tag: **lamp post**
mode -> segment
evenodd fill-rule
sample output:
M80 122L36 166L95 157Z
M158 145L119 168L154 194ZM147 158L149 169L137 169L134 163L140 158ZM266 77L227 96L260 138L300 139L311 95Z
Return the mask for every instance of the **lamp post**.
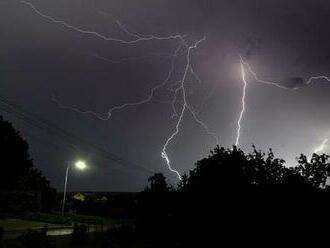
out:
M65 204L66 198L67 184L69 171L71 167L71 165L69 164L66 169L65 177L64 188L63 198L62 205L62 212L61 210L62 216L64 216ZM81 170L85 170L87 166L85 162L80 160L78 160L74 165L76 169Z

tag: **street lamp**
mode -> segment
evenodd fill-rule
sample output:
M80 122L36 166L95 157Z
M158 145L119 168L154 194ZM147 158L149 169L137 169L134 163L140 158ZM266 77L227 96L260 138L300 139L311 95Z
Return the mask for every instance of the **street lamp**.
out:
M71 165L69 164L66 169L65 179L64 188L63 198L62 207L62 216L64 216L65 204L66 197L67 185L68 176L69 170L71 167ZM85 170L87 167L86 163L84 161L80 160L79 160L74 163L74 167L79 170Z

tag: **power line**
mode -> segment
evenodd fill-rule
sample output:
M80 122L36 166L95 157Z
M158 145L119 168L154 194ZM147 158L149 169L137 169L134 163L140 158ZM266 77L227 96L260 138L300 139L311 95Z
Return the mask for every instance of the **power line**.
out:
M93 150L97 152L101 157L127 168L141 171L149 174L154 172L140 165L133 163L114 154L109 152L95 144L88 141L49 122L44 120L21 107L21 106L11 101L0 95L0 108L1 110L14 115L29 125L44 131L48 132L49 134L58 138L72 149L76 151L77 145L82 146Z

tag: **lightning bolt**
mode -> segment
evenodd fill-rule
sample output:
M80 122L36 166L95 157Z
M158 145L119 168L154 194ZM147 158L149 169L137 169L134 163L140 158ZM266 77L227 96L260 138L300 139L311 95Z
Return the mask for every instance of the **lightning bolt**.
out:
M325 138L320 145L321 146L319 146L314 149L314 153L316 154L321 152L327 147L328 139L329 138Z
M262 84L264 84L274 86L282 89L289 90L297 90L301 88L302 87L295 87L293 88L287 87L281 83L259 79L256 72L254 72L248 62L244 61L242 57L240 55L241 76L243 83L243 92L241 100L241 104L242 108L237 123L238 129L237 127L237 132L235 146L239 145L240 136L241 128L241 122L245 112L246 104L245 99L246 101L246 91L248 83L247 84L246 76L247 71L253 77L255 82ZM321 76L311 76L308 80L303 83L304 87L312 84L316 81L323 80L327 82L330 82L330 78L329 77L324 75L319 75ZM328 139L324 139L323 143L320 145L321 150L315 149L318 151L322 151L328 141Z
M178 34L167 36L149 35L141 34L131 30L112 16L108 14L114 21L122 32L128 35L132 39L126 40L103 35L97 32L74 26L62 20L59 20L43 13L31 3L24 0L19 1L31 8L36 14L50 22L61 25L70 30L89 36L95 37L105 41L116 42L126 45L134 45L141 42L156 40L178 40L180 44L171 56L172 57L171 66L166 78L150 90L148 96L140 101L127 103L111 107L106 114L100 114L90 110L82 110L75 107L63 105L54 97L51 98L61 108L70 110L82 114L92 115L93 116L100 120L105 121L109 120L114 111L119 111L129 107L136 106L150 102L153 98L156 91L164 87L168 83L172 76L175 66L175 62L182 48L186 49L185 56L185 65L183 75L178 85L174 91L174 97L172 101L172 106L174 113L173 117L178 117L174 131L166 141L162 149L161 156L165 161L169 170L174 173L175 173L179 180L181 180L181 176L179 172L172 168L169 157L167 153L167 149L171 141L177 136L180 131L180 127L184 116L187 111L191 114L193 118L206 132L214 138L217 144L219 144L219 139L215 132L211 132L206 124L198 118L198 115L188 103L186 92L186 79L189 72L195 77L198 82L201 82L201 80L192 68L191 61L191 54L193 50L197 48L199 44L203 42L206 38L205 36L190 46L185 41L185 35ZM100 59L106 60L112 63L120 63L137 58L124 58L117 60L111 60L101 56L95 55ZM176 110L175 104L180 95L183 101L180 112Z
M235 146L238 146L239 144L241 127L241 123L243 116L245 112L245 105L246 91L247 87L246 74L244 68L244 62L241 56L240 58L241 76L242 77L243 85L243 92L241 100L242 107L239 116L237 123L237 134L235 144Z

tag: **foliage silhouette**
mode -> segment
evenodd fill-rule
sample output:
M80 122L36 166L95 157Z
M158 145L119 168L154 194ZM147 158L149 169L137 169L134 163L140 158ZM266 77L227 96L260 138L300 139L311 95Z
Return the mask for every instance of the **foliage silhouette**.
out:
M249 154L245 154L242 150L235 146L229 149L217 146L207 158L199 160L189 174L183 176L175 191L164 191L164 176L159 175L149 178L150 185L139 199L138 224L138 229L148 235L163 237L167 242L178 244L179 247L205 246L210 241L222 242L230 241L233 246L235 241L244 240L245 244L253 244L262 243L260 237L267 238L273 242L295 237L292 233L296 232L303 236L306 232L311 238L315 227L329 220L328 211L330 196L327 184L330 171L330 160L328 155L321 155L313 154L309 162L305 155L301 155L297 160L297 165L288 167L283 159L276 157L271 149L266 152L258 150L253 145L253 151ZM155 187L156 184L163 187Z
M161 173L155 173L154 175L148 178L148 182L149 184L145 189L145 191L149 192L158 193L164 193L169 191L170 189L170 188L167 183L166 180L165 176Z
M301 154L299 158L298 159L298 166L295 168L297 172L298 173L305 178L310 185L314 188L320 189L324 189L328 187L326 184L328 178L330 174L330 159L329 155L323 154L319 155L314 153L309 162L305 155Z
M34 168L32 160L28 152L29 147L28 144L14 128L11 123L5 121L0 115L0 164L1 168L0 179L0 196L4 203L0 207L5 211L11 211L14 207L16 211L28 210L32 205L27 203L31 202L31 197L34 198L38 197L39 192L41 195L41 207L45 209L53 208L56 195L55 190L50 187L50 183L42 174L38 169ZM33 206L33 208L40 208L40 206Z

